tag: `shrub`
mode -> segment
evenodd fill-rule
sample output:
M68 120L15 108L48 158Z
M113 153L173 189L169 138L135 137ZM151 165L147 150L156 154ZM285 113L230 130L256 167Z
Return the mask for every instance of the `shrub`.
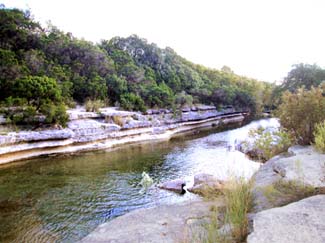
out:
M315 136L315 146L317 150L323 153L325 153L325 121L321 123L315 125L314 138Z
M15 106L22 106L27 104L27 100L24 98L14 98L11 96L7 98L6 98L3 103L5 107L6 106L8 107Z
M126 110L135 110L143 112L147 111L146 110L145 104L141 97L133 93L128 93L121 96L121 107Z
M298 143L304 145L311 144L314 140L314 132L315 124L321 122L325 120L325 98L323 95L323 89L319 87L317 88L312 87L311 90L306 90L302 88L298 89L296 93L285 92L282 97L282 103L278 108L275 114L279 117L281 125L289 131L293 133L296 138Z
M36 108L33 106L28 106L24 107L10 107L6 109L3 109L3 112L5 115L8 123L14 124L21 124L25 123L30 124L35 122L36 121L37 121L35 117L37 114Z
M41 111L43 115L44 113L45 117L45 123L52 124L58 124L64 127L65 127L67 122L68 122L69 117L67 113L66 112L66 107L62 103L58 105L56 105L52 103L47 103L43 105L42 104Z
M189 106L189 107L193 105L193 97L190 95L185 93L187 92L183 91L181 92L177 94L176 93L175 102L176 105L181 107L185 106Z
M87 100L85 104L85 108L87 112L98 112L100 108L104 107L105 105L105 103L101 100L89 100L91 99Z
M123 118L120 116L113 116L112 118L114 123L122 127L124 124Z
M253 145L254 149L258 150L257 156L259 160L266 161L276 155L286 151L292 145L293 141L292 135L287 132L283 129L276 131L271 132L267 131L265 132L263 128L259 128L254 130L254 129L249 131L249 136L251 137L255 137L256 139Z

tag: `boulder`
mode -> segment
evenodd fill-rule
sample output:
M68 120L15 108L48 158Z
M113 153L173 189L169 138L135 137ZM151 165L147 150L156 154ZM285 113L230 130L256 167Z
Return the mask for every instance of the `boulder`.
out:
M253 177L255 183L252 190L255 201L254 211L257 212L267 209L287 204L298 199L295 195L295 191L299 194L298 197L305 197L311 194L324 193L325 185L325 154L321 154L315 150L312 146L294 146L288 149L289 153L282 154L274 157L261 166L260 168ZM310 194L309 190L314 190ZM304 189L307 192L304 194Z
M186 184L185 180L181 179L175 179L177 180L173 180L165 182L157 186L161 189L163 189L173 191L179 193L185 193L184 187Z
M321 243L325 242L325 195L318 195L316 196L310 197L283 207L275 208L260 212L255 215L253 221L253 232L248 236L247 241L249 243L258 243L262 242L275 243L304 243L306 242Z
M224 187L224 181L222 181L218 179L214 176L210 174L202 173L201 173L194 176L194 182L193 187L189 188L188 187L188 191L193 192L191 193L201 194L201 195L206 193L217 192L221 192Z
M201 229L205 222L205 219L209 219L211 212L211 206L218 207L224 206L222 200L216 201L197 201L196 200L179 204L161 205L151 208L138 209L100 225L80 242L85 243L102 243L106 242L123 243L137 242L146 243L154 243L189 242L188 239L191 239L196 232L197 228Z

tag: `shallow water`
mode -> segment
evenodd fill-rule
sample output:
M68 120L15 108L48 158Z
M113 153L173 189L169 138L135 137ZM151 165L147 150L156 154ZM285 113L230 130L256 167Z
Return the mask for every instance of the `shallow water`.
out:
M41 158L0 168L0 242L74 242L84 237L98 225L134 209L189 200L196 196L187 192L184 196L154 188L143 193L140 183L143 171L147 172L153 179L155 183L178 178L185 178L188 184L192 183L193 175L202 172L213 173L221 179L225 179L231 176L243 176L248 178L259 168L259 164L250 160L243 154L233 149L236 141L246 138L250 128L261 126L278 126L278 122L274 119L263 119L239 128L221 132L212 131L179 137L166 142L154 142L122 147L113 151L100 151L71 156Z

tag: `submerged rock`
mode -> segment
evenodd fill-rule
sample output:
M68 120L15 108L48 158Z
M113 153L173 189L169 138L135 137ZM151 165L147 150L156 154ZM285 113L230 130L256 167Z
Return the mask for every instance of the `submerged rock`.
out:
M325 195L318 195L288 205L283 207L275 208L263 211L256 214L253 220L253 225L254 231L248 236L247 243L253 243L267 242L270 243L304 243L306 242L321 243L325 242Z
M224 181L222 181L218 179L214 176L210 174L202 173L201 173L194 176L194 183L193 187L187 189L190 191L190 192L202 195L206 193L217 192L221 192L224 187Z
M181 179L175 179L177 180L173 180L165 182L157 186L161 189L163 189L173 191L179 193L185 193L184 186L185 188L186 184L185 180Z

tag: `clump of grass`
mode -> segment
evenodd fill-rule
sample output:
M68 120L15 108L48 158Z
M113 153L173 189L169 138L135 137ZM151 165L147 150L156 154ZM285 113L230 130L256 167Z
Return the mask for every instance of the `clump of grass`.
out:
M289 202L288 203L300 200L307 197L311 196L315 194L315 188L309 185L298 180L292 180L288 181L282 180L280 180L276 182L275 181L274 188L287 198Z
M206 200L213 200L223 195L223 193L219 187L217 187L206 185L202 185L202 186L194 191L194 192L202 197Z
M314 134L315 140L315 146L317 150L323 153L325 153L325 121L321 123L315 125L315 130L313 136Z
M87 100L85 104L85 108L87 112L98 112L100 108L104 107L105 105L105 104L102 100L98 100L99 99L95 100Z
M230 182L227 186L224 192L225 195L226 209L225 221L232 226L232 236L236 242L240 242L245 241L248 231L248 224L247 213L252 209L253 201L251 189L252 185L252 181L247 181L243 178L239 178Z
M311 196L317 194L316 189L313 187L299 180L292 180L288 181L281 179L272 184L265 187L261 188L264 196L266 197L269 202L275 206L283 206L288 204Z
M192 235L190 240L186 240L181 242L198 242L213 243L217 242L221 243L236 242L245 242L248 232L248 221L247 214L251 210L253 203L251 190L252 186L252 181L247 181L242 178L232 179L229 183L227 183L223 191L225 203L226 205L224 210L220 212L220 209L213 205L210 209L211 213L209 221L199 228L192 229Z
M267 199L270 203L275 204L277 199L280 197L281 197L282 193L275 188L273 184L266 186L262 188L262 192L263 194Z
M122 127L124 124L124 122L123 117L119 116L113 116L112 118L114 123Z

